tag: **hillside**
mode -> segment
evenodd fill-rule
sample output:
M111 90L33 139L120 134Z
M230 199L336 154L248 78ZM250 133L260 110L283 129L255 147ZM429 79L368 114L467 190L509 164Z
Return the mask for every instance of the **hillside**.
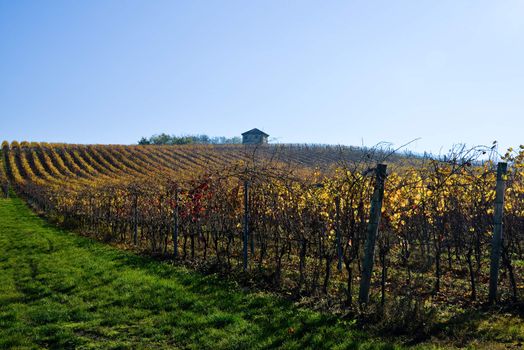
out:
M462 323L466 315L483 315L488 301L508 313L509 317L520 320L524 266L523 233L524 229L524 147L506 157L511 164L486 162L478 165L471 162L473 152L457 153L443 161L405 162L399 167L396 159L386 159L387 164L376 165L387 153L328 147L163 146L78 145L23 143L3 144L2 153L7 179L11 188L49 221L87 236L124 248L237 280L254 289L269 290L312 308L349 318L392 335L406 337L415 342L426 340L451 324ZM493 231L504 224L504 244L494 254ZM501 273L495 278L491 273L494 262ZM521 339L518 330L510 339Z
M346 162L354 162L364 157L366 150L352 147L311 145L265 145L257 147L248 147L241 145L187 145L165 146L150 145L144 146L53 144L23 142L19 144L15 142L11 145L13 156L11 169L19 169L20 176L25 179L32 176L45 180L51 177L66 177L80 179L88 179L98 175L114 177L143 175L149 172L196 172L222 168L242 161L259 160L270 160L275 163L281 163L293 168L313 168L318 167L326 169L332 166ZM18 175L10 174L11 178Z

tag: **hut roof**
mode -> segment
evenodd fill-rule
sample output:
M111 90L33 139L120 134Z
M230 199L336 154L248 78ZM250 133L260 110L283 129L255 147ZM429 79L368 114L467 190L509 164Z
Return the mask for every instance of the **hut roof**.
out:
M241 134L244 136L245 135L262 135L266 137L270 136L257 128L253 128L255 129L252 129Z

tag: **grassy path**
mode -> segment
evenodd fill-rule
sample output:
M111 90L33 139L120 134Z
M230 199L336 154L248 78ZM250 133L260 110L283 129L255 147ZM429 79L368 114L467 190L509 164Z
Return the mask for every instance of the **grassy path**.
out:
M395 346L372 341L342 322L334 318L310 311L300 310L289 303L265 294L244 293L233 285L211 276L205 277L170 265L134 255L53 227L32 213L20 199L0 199L0 348L105 348L125 348L263 349L282 348L291 349L308 348L391 349Z

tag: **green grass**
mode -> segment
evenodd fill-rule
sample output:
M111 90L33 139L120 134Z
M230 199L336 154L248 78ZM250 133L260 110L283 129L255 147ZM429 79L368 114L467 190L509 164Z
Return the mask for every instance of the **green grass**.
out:
M268 294L244 292L232 283L213 276L203 276L169 264L138 256L53 227L31 212L21 199L0 199L0 348L40 348L119 349L134 348L233 349L300 349L304 348L355 349L393 349L399 346L376 340L355 329L349 322L339 320L335 317L297 308L289 302Z

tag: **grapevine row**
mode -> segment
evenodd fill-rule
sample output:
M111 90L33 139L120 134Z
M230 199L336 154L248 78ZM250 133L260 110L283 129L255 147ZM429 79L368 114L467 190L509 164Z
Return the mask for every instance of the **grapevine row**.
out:
M361 277L372 193L375 183L373 157L356 157L325 147L291 147L286 152L276 153L270 147L257 149L232 146L92 146L5 142L2 146L5 176L18 192L51 218L102 240L131 244L154 255L166 255L226 272L241 270L246 261L244 247L248 244L248 272L257 278L258 283L316 300L328 300L331 306L349 308L356 305L355 297ZM486 301L496 179L493 162L477 160L483 151L452 153L446 160L424 159L397 166L387 176L379 233L376 244L375 271L372 287L372 299L384 304L387 298L408 298L431 302L444 309L450 301L465 305ZM521 299L524 252L524 148L504 155L509 162L504 219L504 243L502 252L501 301L515 301ZM249 234L249 242L243 242L245 229Z

